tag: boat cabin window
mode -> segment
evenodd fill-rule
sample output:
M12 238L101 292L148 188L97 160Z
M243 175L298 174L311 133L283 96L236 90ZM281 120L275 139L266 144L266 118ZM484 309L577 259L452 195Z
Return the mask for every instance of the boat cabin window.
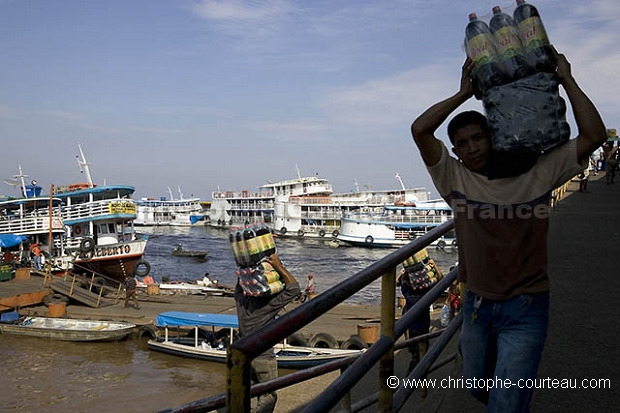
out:
M115 225L112 223L106 223L108 224L103 223L105 224L100 224L98 230L99 228L99 234L116 234Z

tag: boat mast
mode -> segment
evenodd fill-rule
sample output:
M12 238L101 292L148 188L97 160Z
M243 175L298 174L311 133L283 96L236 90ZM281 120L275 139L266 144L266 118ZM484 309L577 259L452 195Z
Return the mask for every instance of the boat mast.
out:
M89 165L85 158L83 151L79 142L78 141L79 152L80 150L81 161L77 155L76 157L81 174L85 172L87 181L89 188L93 188L94 187L90 171Z
M24 175L22 171L21 164L19 164L18 167L19 175L14 176L17 178L20 178L21 184L21 188L23 197L27 197L27 194L25 180L24 178L28 176L26 175Z
M399 182L401 186L402 190L406 190L406 188L401 177L400 176L398 172L396 172L395 177Z

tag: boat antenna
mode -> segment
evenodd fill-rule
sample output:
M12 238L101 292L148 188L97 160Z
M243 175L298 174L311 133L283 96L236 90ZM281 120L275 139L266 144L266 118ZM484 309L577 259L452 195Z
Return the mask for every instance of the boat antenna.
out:
M173 201L174 199L174 197L172 191L170 187L168 187L168 191L170 196L170 200Z
M301 176L300 169L299 169L297 164L295 164L296 174L297 172L297 178L300 179L301 179Z
M398 172L396 172L395 177L399 182L401 186L402 190L405 190L406 188L403 181Z
M355 192L359 193L360 192L359 187L359 185L357 179L355 178L354 182L355 188Z
M180 198L180 200L183 200L184 198L184 196L181 190L180 186L178 186L178 190Z
M77 155L76 157L78 164L81 173L85 173L87 182L89 187L89 188L93 188L94 186L92 179L88 162L86 160L80 143L78 141L78 146L81 158L81 160Z

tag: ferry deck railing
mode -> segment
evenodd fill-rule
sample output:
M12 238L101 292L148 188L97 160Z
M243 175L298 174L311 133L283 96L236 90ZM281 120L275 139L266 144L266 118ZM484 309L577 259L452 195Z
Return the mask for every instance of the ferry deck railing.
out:
M317 296L313 299L281 316L261 329L234 342L228 350L227 361L228 374L226 395L217 395L163 411L170 413L189 412L206 412L226 406L228 412L250 412L250 398L339 369L345 369L337 379L305 408L304 412L328 411L339 403L345 412L357 411L378 401L381 412L397 411L402 407L413 390L402 388L395 392L387 386L387 379L394 372L394 350L438 335L440 336L408 378L420 378L425 375L460 326L460 317L456 317L444 331L395 343L405 332L409 324L432 304L456 279L457 269L453 270L440 281L414 306L395 323L395 283L397 266L407 258L430 244L454 228L453 221L450 220ZM382 281L381 312L381 336L372 346L358 356L335 361L289 374L270 381L252 386L250 378L252 360L271 347L315 320L380 277ZM379 360L380 393L369 396L355 405L351 404L350 391ZM445 364L450 360L438 362L436 366Z

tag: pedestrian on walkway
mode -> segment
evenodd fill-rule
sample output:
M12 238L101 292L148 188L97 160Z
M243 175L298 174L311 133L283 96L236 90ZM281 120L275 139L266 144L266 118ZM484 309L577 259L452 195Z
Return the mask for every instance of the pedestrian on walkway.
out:
M287 304L300 295L301 291L299 284L293 276L285 267L277 254L272 254L267 260L278 273L284 284L284 289L278 293L265 296L253 296L245 295L240 285L236 282L235 293L235 298L240 336L242 337L260 329L275 319L277 315ZM277 364L273 347L255 358L252 362L251 378L253 383L265 382L278 377ZM272 413L277 401L277 395L274 391L259 396L256 407L252 413Z
M402 310L402 315L405 315L416 303L420 301L423 297L432 287L432 285L424 288L414 288L409 281L409 277L407 271L403 268L399 273L396 280L396 285L400 286L402 295L405 299L405 305ZM411 339L418 336L428 333L431 325L430 312L430 307L421 313L408 325L407 334L407 339ZM425 339L424 343L417 342L408 346L408 350L411 356L409 365L406 372L407 376L411 373L420 360L421 343L426 349L429 341ZM424 264L420 266L424 269Z
M614 183L615 175L618 168L618 146L614 147L612 142L608 142L607 148L609 149L605 151L606 167L606 184L608 185Z
M132 276L129 275L124 278L123 285L125 289L125 302L124 307L126 310L129 306L129 302L132 301L136 310L139 310L140 308L136 295L137 285L136 279Z
M33 266L35 270L42 271L43 269L42 261L41 256L42 255L41 250L38 243L33 243L30 247L31 256L33 260Z
M579 191L583 193L588 192L587 188L588 186L590 171L588 166L578 175L579 181L580 179Z
M475 111L467 111L454 116L447 128L453 154L458 158L451 157L444 143L435 136L436 131L455 110L473 96L471 74L474 64L468 57L463 66L459 92L433 105L415 120L410 131L440 195L451 205L455 215L455 228L459 246L459 280L466 290L463 306L463 321L459 343L465 380L489 380L514 383L536 377L547 333L549 302L549 281L547 271L547 239L549 224L549 198L552 191L584 170L591 153L606 140L606 129L596 108L574 79L568 60L553 49L558 62L557 79L564 89L572 107L578 131L577 137L539 157L532 169L518 176L491 180L486 175L488 162L492 152L488 124L485 115ZM490 389L470 387L470 392L492 412L528 412L533 389L527 386L494 387ZM513 213L496 213L509 210Z

